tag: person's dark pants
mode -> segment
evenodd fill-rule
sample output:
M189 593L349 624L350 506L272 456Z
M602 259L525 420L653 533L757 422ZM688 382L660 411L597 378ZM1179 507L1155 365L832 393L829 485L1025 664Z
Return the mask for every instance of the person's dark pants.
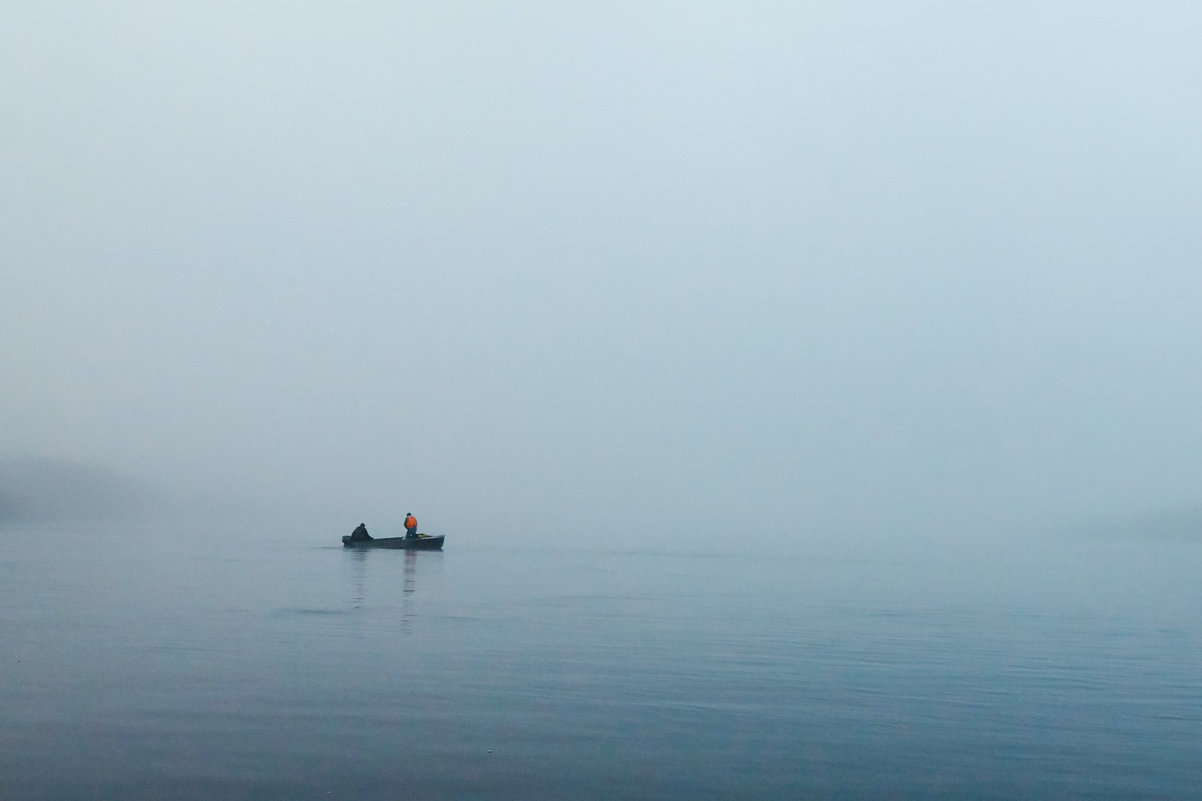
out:
M406 529L406 538L412 539L413 538L417 538L417 528L414 526Z

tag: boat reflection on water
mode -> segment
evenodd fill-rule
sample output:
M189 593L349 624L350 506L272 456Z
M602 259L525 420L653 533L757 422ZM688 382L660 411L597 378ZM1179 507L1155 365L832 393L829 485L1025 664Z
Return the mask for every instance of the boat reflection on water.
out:
M417 552L413 550L405 550L404 555L403 580L403 592L407 595L411 594L415 591L416 585L416 570Z
M355 609L399 607L402 626L406 624L412 613L411 607L418 585L419 561L431 559L432 553L419 554L417 550L405 550L399 554L395 550L384 549L382 553L370 548L349 548L343 551L351 566L351 606ZM398 566L400 569L400 595L396 594ZM442 561L435 556L433 562ZM401 561L399 567L397 563L398 556ZM428 569L429 565L419 569Z

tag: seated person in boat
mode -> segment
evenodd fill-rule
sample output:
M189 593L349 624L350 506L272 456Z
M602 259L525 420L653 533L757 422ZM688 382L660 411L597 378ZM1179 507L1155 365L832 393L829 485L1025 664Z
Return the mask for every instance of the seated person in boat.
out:
M364 524L360 523L352 532L350 536L350 541L354 542L363 541L368 541L374 539L374 538L370 536Z
M404 523L404 527L406 528L406 538L409 539L417 538L417 522L415 517L411 513L407 513Z

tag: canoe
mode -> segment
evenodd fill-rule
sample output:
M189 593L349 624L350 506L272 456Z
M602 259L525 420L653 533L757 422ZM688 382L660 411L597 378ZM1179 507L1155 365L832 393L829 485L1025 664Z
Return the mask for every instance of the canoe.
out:
M411 539L404 537L391 537L352 541L350 536L342 536L343 547L354 548L377 548L431 550L442 550L444 542L444 535L430 536L421 533L417 538Z

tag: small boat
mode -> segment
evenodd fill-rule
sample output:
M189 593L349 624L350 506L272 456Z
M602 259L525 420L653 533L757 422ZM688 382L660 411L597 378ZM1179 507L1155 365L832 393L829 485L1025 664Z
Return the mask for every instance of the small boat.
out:
M420 533L417 538L397 537L391 537L357 540L352 540L350 536L342 536L343 547L352 548L376 548L399 549L442 550L444 542L444 535L432 536Z

